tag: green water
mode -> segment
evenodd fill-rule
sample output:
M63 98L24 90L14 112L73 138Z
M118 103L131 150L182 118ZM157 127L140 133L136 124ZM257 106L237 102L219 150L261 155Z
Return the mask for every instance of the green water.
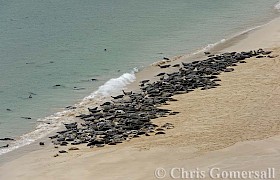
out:
M135 67L141 68L148 65L164 56L172 56L189 53L237 33L268 21L277 15L273 7L277 0L238 0L234 1L216 0L141 0L82 0L78 1L72 0L12 0L6 1L0 0L0 107L0 137L17 137L33 130L37 125L37 119L45 117L59 111L64 107L78 102L91 93L111 78L121 76L124 72L129 72ZM81 90L74 90L73 87L86 88ZM30 92L36 94L29 98ZM24 119L20 117L31 117L31 119ZM62 85L59 87L52 87L58 84ZM89 81L93 78L99 81ZM13 110L7 112L7 108ZM114 84L110 88L114 88Z

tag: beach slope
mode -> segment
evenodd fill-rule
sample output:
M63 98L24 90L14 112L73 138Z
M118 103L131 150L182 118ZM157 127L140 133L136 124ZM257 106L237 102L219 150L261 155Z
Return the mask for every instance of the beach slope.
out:
M54 157L58 150L66 149L61 147L57 149L50 145L35 151L26 154L18 158L0 165L0 179L133 179L156 179L154 171L158 168L164 168L166 172L166 179L171 179L170 175L172 168L185 168L183 170L206 171L206 179L210 178L207 173L212 168L219 168L223 170L240 171L252 170L257 171L275 167L275 176L280 178L280 163L280 118L280 78L279 74L280 64L280 19L278 18L260 28L243 35L243 39L239 40L221 51L244 51L262 48L273 50L272 58L250 58L247 62L236 67L234 72L220 74L221 86L217 88L204 91L199 90L186 94L173 96L180 101L171 102L165 107L182 113L157 119L155 123L161 125L167 122L174 124L175 128L166 131L164 135L137 138L116 146L107 146L103 148L91 148L79 146L80 150L74 151ZM180 177L180 171L177 170L175 176Z

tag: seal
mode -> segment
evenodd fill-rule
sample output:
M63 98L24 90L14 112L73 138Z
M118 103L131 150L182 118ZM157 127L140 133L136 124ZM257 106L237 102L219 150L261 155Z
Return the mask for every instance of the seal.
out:
M168 65L159 65L160 68L167 68L171 66L172 65L166 64Z
M5 145L0 147L1 148L5 148L9 147L9 144Z

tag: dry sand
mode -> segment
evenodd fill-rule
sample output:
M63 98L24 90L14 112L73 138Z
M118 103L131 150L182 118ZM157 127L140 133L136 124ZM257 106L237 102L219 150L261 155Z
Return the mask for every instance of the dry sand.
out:
M44 148L28 153L11 161L0 164L0 179L111 179L156 179L154 175L155 169L160 167L165 169L167 173L165 179L172 179L169 175L172 168L182 168L186 171L190 170L205 171L206 175L205 179L209 179L208 175L209 169L214 167L232 171L263 170L274 167L276 179L280 179L280 75L280 56L275 58L249 59L246 64L241 64L235 68L234 72L221 74L221 87L205 91L197 90L191 93L174 96L180 101L172 102L165 107L182 113L177 115L156 119L155 123L160 125L170 121L176 127L167 131L165 135L143 137L126 142L116 146L108 146L100 149L96 148L91 149L83 146L79 146L80 150L76 151L71 151L67 154L61 154L57 157L52 157L63 148L55 149L52 145L48 145ZM280 20L279 18L261 28L246 34L246 38L229 47L224 51L239 51L260 48L258 47L273 49L273 55L280 55ZM180 169L175 169L174 177L180 177Z

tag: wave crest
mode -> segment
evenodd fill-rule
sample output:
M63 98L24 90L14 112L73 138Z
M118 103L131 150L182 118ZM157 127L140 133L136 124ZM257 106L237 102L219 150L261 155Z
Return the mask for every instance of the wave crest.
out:
M274 8L280 12L280 1L276 4L275 4Z
M54 114L50 116L37 120L38 124L34 131L25 134L21 136L15 141L10 143L10 146L7 148L0 149L0 155L7 153L16 149L30 144L39 139L44 137L48 134L60 128L63 123L75 121L75 115L80 113L84 111L87 107L93 103L91 100L93 100L97 103L102 101L102 99L108 97L108 96L116 93L120 93L123 88L127 85L133 82L136 78L135 73L139 71L135 67L131 73L125 73L117 78L113 78L108 81L103 85L99 87L97 91L94 92L90 95L86 97L78 104L74 105L77 109L70 109L61 111Z
M108 81L103 85L99 87L97 91L93 92L90 96L87 96L84 100L92 99L98 96L108 96L112 94L113 93L118 93L127 85L131 83L136 80L135 72L138 72L138 70L137 68L133 68L135 69L130 73L125 73L119 77L117 78L113 78Z

